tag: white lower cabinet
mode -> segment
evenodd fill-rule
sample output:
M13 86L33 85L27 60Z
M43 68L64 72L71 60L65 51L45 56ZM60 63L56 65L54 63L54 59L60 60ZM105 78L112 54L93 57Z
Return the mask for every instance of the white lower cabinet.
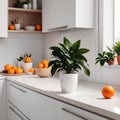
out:
M75 107L65 103L59 102L58 101L57 108L57 120L111 120L106 118L105 118L101 116L95 114L87 111L85 110L83 110L79 108Z
M0 80L0 120L6 120L6 81L4 80Z
M24 116L19 110L15 108L12 104L8 103L7 116L8 120L30 120Z
M30 113L31 117L30 115L31 120L57 120L56 115L56 101L53 99L43 95L36 92L30 91L30 111L31 115Z
M25 116L29 119L29 90L19 85L15 84L11 82L7 82L7 101L8 105L10 102L14 107L18 109L18 111L19 111ZM10 120L12 120L11 118Z
M112 120L109 118L107 118L91 112L77 107L71 105L60 101L50 97L34 91L28 89L21 86L15 84L11 82L8 82L7 85L7 93L8 98L7 110L7 120ZM4 120L3 118L2 120Z

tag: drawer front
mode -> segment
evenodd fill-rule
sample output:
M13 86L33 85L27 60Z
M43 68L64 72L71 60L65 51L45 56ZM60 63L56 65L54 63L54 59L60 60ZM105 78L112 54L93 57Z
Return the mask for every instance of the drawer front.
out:
M57 120L111 120L109 119L106 118L95 114L81 109L71 106L71 105L59 102L59 103L57 107Z
M12 105L10 104L8 104L7 113L7 120L30 120L28 119L19 111Z
M28 105L29 107L28 103L29 99L28 101L28 90L23 87L20 86L10 82L8 82L7 85L7 93L8 101L11 103L17 108L21 111L27 116L29 116L28 111Z

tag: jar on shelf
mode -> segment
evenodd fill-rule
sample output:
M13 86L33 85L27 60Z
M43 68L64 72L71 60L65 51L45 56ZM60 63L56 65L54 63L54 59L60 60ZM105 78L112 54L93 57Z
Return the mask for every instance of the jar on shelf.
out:
M33 0L32 4L33 2L33 6L32 6L35 11L37 8L37 0Z

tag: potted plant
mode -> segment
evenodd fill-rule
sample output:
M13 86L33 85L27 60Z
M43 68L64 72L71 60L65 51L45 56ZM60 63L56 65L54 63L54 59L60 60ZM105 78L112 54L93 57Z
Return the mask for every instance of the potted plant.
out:
M70 93L71 92L75 92L77 87L78 76L78 72L79 70L83 70L86 75L89 76L90 74L90 70L89 70L86 57L82 54L84 54L90 51L89 50L85 48L80 48L81 41L79 40L73 43L73 44L65 37L64 36L63 43L59 43L59 46L53 46L49 48L52 50L52 56L55 58L49 62L49 66L52 66L51 70L51 74L53 75L57 72L63 71L62 72L60 75L61 83L61 88L62 92Z
M96 64L99 62L101 66L104 66L106 62L108 65L112 65L114 62L114 54L110 52L103 51L102 53L98 53L98 57L96 59Z
M117 59L119 66L120 64L120 41L116 42L115 43L113 46L113 49L114 51L117 55Z
M28 5L30 2L30 0L25 0L21 3L23 4L23 8L28 9Z
M24 72L24 73L28 73L28 71L31 67L32 68L33 63L32 62L31 56L33 56L29 53L25 53L22 57L21 55L19 58L16 59L18 60L20 65L19 66L23 68Z
M12 24L14 24L15 28L15 30L19 30L20 28L21 19L17 17L17 19L16 17L13 21L12 19Z

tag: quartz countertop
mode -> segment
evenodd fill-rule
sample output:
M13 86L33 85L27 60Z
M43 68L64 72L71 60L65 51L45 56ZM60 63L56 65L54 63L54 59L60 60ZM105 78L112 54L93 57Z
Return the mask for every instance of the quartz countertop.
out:
M120 120L120 88L116 87L114 87L116 92L114 97L113 97L110 99L104 99L101 93L101 91L104 85L102 84L95 83L91 82L79 81L78 88L76 94L66 94L61 92L60 87L60 80L57 78L52 77L46 78L41 78L36 75L24 75L22 76L7 76L6 79L7 80L23 86L34 91L36 91L40 93L56 99L70 104L93 112L104 116L109 117L116 120Z

